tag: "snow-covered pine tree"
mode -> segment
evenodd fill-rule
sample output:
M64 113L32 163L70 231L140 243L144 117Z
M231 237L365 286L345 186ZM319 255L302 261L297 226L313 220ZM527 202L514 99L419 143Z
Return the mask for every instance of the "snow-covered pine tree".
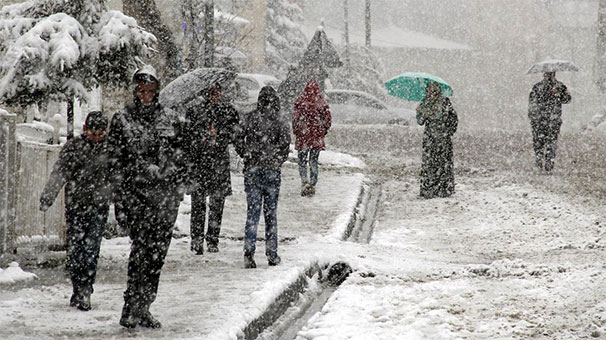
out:
M302 10L299 5L291 0L267 0L266 27L266 65L268 69L278 77L283 76L287 73L290 65L297 62L301 56L306 46L306 39L301 27L304 19Z
M349 48L343 52L342 57L350 61L348 66L332 69L329 78L334 88L339 88L363 91L374 95L380 98L385 98L386 93L383 82L384 66L378 57L367 47L355 44L350 44Z
M3 7L0 12L0 101L8 105L25 107L32 104L43 104L50 100L73 103L74 99L86 101L88 96L87 91L100 84L105 85L124 86L129 84L131 74L141 61L140 59L147 56L155 40L154 36L146 32L138 26L135 20L117 11L108 11L105 0L30 0L17 4Z

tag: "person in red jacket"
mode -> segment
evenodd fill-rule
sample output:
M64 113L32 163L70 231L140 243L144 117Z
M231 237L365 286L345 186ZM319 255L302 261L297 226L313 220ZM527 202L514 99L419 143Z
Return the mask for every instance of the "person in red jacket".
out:
M325 143L324 138L331 126L331 113L329 107L322 94L319 85L316 80L312 78L308 82L302 94L296 101L294 105L294 112L292 124L293 132L296 137L295 144L295 148L298 152L299 173L301 177L302 183L301 196L313 196L318 179L318 158L321 150L325 150ZM309 163L309 179L307 168Z

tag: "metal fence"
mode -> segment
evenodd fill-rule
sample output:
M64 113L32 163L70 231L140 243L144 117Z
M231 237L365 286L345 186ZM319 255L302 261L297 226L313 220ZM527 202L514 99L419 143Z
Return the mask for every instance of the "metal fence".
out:
M15 232L16 205L15 182L17 174L16 159L16 115L7 114L5 111L0 110L0 254L14 250Z
M39 198L61 149L60 145L51 145L24 140L17 141L17 133L16 116L0 112L0 253L12 253L21 247L60 245L65 244L66 230L64 211L64 196L62 191L58 196L52 207L43 214L39 209Z

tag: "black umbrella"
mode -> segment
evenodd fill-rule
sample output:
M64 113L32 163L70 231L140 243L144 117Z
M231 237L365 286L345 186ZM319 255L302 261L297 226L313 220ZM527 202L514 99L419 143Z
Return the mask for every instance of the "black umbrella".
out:
M159 100L165 106L172 108L176 108L180 106L184 106L201 95L204 90L212 86L218 86L224 89L230 85L236 77L236 73L222 68L199 68L182 75L177 78L164 87L160 94Z

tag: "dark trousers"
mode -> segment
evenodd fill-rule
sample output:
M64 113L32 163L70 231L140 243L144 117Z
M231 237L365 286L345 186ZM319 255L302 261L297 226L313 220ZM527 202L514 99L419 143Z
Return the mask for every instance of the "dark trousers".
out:
M218 240L220 232L225 200L225 196L221 194L208 194L202 190L196 190L191 193L191 219L190 224L191 246L193 251L201 249L205 236L206 208L207 210L206 197L209 197L208 211L209 209L208 229L206 233L206 241L208 245L218 245Z
M124 293L125 309L132 313L143 313L149 310L149 306L155 301L157 293L160 275L171 240L174 226L177 216L179 204L179 199L168 199L159 204L149 204L141 203L134 209L128 209L124 211L130 228L129 235L132 242L129 258L128 269L127 289Z
M66 212L67 234L67 263L73 288L73 294L92 294L97 271L97 265L103 233L108 216L108 206L103 207L82 207L83 212Z
M245 230L245 239L244 252L249 254L254 255L256 249L257 229L261 213L263 209L265 224L265 233L266 245L265 254L270 259L275 259L277 255L278 241L277 209L281 180L281 174L280 170L267 170L259 169L245 172L244 177L244 182L247 201L247 216Z
M533 138L533 145L535 156L536 165L547 171L552 171L554 164L554 160L556 155L558 135L560 131L561 123L557 121L531 121L531 125Z

